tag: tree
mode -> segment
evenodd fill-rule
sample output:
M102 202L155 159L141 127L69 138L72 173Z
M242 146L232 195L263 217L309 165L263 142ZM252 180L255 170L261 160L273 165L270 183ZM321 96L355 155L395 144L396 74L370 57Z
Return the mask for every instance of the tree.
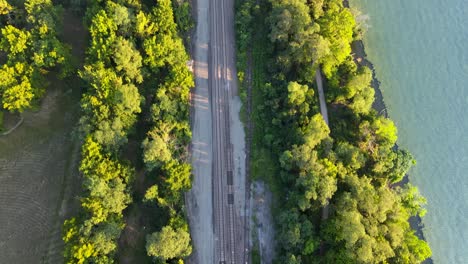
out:
M374 186L370 178L353 175L348 175L345 181L348 190L335 199L335 216L327 224L327 239L333 241L334 248L330 250L329 259L333 259L341 255L353 262L362 263L380 263L395 260L401 261L405 259L411 259L414 261L409 263L419 263L429 256L426 243L416 238L408 222L410 211L417 212L420 205L414 190L407 190L403 197L404 203L402 203L400 193L385 186Z
M61 65L62 67L61 77L65 77L70 74L73 69L70 63L71 58L70 47L61 42L57 37L58 33L57 30L59 25L60 25L62 9L58 6L54 6L51 0L29 0L25 2L25 7L27 14L27 20L32 26L32 44L33 54L32 58L35 65L40 68L51 68L57 65Z
M272 42L277 42L283 45L286 45L292 41L300 40L299 35L312 26L312 21L309 15L309 9L305 1L301 0L288 0L284 1L280 0L271 0L272 8L273 8L269 19L271 30L269 37Z
M9 13L14 8L6 1L8 0L0 0L0 15L5 15Z
M153 18L156 25L157 31L160 35L164 35L175 36L177 33L176 27L178 26L175 23L173 11L172 4L171 0L158 0L154 9L153 7L152 14Z
M184 47L182 41L178 38L174 39L171 35L163 35L161 36L148 38L144 40L143 46L147 56L145 60L145 63L155 70L164 66L167 66L182 62L184 65L188 60L188 58L184 51Z
M190 236L188 232L182 229L178 229L174 230L171 226L164 226L160 232L156 232L148 236L147 237L146 249L149 256L152 256L163 260L167 260L177 258L183 258L190 255L192 250L190 243Z
M93 89L84 95L82 101L82 108L85 114L80 121L82 125L82 130L87 134L92 134L97 141L110 149L115 149L127 142L127 133L136 121L136 114L142 111L140 107L142 99L136 86L131 83L125 84L121 76L117 76L117 73L111 68L106 68L102 62L85 66L84 70L80 71L80 75Z
M133 43L121 37L118 37L114 45L114 52L113 57L116 67L117 72L122 72L126 77L129 81L135 81L136 83L140 83L143 81L143 77L141 73L142 62L142 58L139 52L135 47Z
M168 174L165 180L167 187L170 191L174 193L178 193L182 191L188 191L191 187L191 166L187 163L181 163L171 160L164 165L164 169Z
M310 255L318 248L319 242L315 233L313 224L309 221L305 215L301 215L296 209L292 208L280 213L278 219L278 231L277 235L279 244L288 252L293 253L297 252L303 255Z
M395 157L393 160L393 164L392 168L389 173L388 177L392 183L398 182L402 180L412 166L416 164L416 162L412 155L407 151L403 149L399 149L394 153L396 153Z
M324 13L323 8L324 4L324 0L313 0L308 2L310 2L310 8L311 8L314 19L317 19L321 17Z
M159 196L158 185L154 185L147 189L147 190L144 197L143 201L146 202L150 202L157 201Z
M349 105L350 108L356 113L361 114L365 114L369 113L372 107L374 100L375 90L371 87L367 86L363 88L364 89L357 94L356 94Z
M289 189L291 199L297 203L297 207L302 211L309 209L313 206L325 205L327 202L333 195L337 189L337 181L336 177L338 169L329 159L319 159L317 151L312 150L306 145L302 145L300 146L294 146L292 151L286 151L283 155L281 160L282 168L288 171L283 177L286 183L293 182L295 187ZM290 157L285 158L285 154Z
M62 71L59 77L65 77L71 72L70 57L70 49L58 40L56 25L59 21L60 8L54 6L50 0L27 0L24 4L26 15L26 20L17 24L24 25L24 28L17 28L11 25L7 25L1 29L2 37L0 41L0 50L6 53L7 59L1 70L0 93L3 108L12 111L17 111L21 112L31 107L34 100L40 98L44 92L45 84L39 74L45 74L50 69L58 65L61 66ZM5 1L0 2L0 13L8 12L13 8Z
M269 22L271 30L269 36L271 42L276 44L279 53L278 60L285 72L289 72L293 67L306 68L306 72L314 72L308 69L314 66L312 63L319 63L324 56L329 53L329 44L327 40L317 34L319 30L319 26L311 20L309 13L309 8L305 0L291 0L285 1L271 0L273 9L269 18Z
M112 221L104 223L104 225L98 227L94 233L90 238L90 242L93 246L94 250L101 255L108 255L116 251L117 247L116 241L119 237L124 225L121 223Z
M39 97L44 91L36 86L35 90L31 82L34 78L34 69L25 63L20 63L18 62L11 66L4 64L0 71L0 92L3 108L13 112L14 111L22 112L23 111L31 106L31 102L35 97Z
M124 6L120 4L109 1L108 1L106 6L107 12L111 17L115 24L119 29L119 32L124 35L129 35L133 29L132 28L132 22L134 21L134 17L133 10Z
M5 52L9 53L14 56L19 55L25 59L24 53L28 47L29 43L31 40L31 33L25 30L19 29L11 25L7 25L7 26L1 29L2 37L0 41L0 49Z
M319 143L323 140L329 136L330 130L326 123L321 114L317 114L312 117L312 118L308 125L305 127L304 132L304 142L312 149Z
M191 8L190 3L186 0L176 0L178 1L173 1L174 5L174 15L178 30L178 32L185 33L189 31L194 25L193 19L191 15Z
M17 84L4 89L2 95L3 108L12 111L17 111L21 112L26 108L30 107L30 103L34 96L31 84L27 78L22 78L21 82Z
M365 166L366 159L363 153L356 147L347 142L339 142L336 146L335 152L339 159L345 166L350 168L352 170L357 170Z
M158 134L154 131L151 131L148 138L144 139L142 143L143 153L143 160L148 170L150 171L159 166L167 162L172 158L172 154L170 149L168 145L169 138L167 134L162 136Z
M109 58L112 58L114 49L114 44L117 37L117 34L116 34L118 27L115 22L104 10L101 10L96 13L92 19L92 23L89 27L89 31L91 36L91 44L88 50L89 58L95 61L101 61L107 64L109 63Z
M370 112L374 99L375 92L371 85L372 78L372 74L371 70L367 67L363 67L356 73L350 71L350 76L349 80L342 90L339 95L336 96L335 102L339 103L343 103L349 106L354 113L361 114L367 114ZM355 69L347 69L352 71Z
M418 238L413 232L407 232L404 239L404 242L401 248L397 250L396 255L394 259L395 262L408 263L421 263L427 259L433 254L427 242Z
M415 216L417 215L421 217L425 215L426 211L423 207L427 202L427 200L420 194L418 189L414 186L410 184L408 184L402 188L397 188L397 192L398 192L401 198L401 202L403 207L408 211L411 216Z
M24 4L25 9L27 14L27 19L29 23L37 25L45 25L53 31L50 33L55 33L56 29L56 25L60 24L60 20L59 18L61 14L62 10L60 6L54 6L51 0L26 0Z
M397 139L397 130L393 122L389 119L382 117L378 117L368 121L362 121L359 127L360 133L360 140L359 145L362 150L368 151L371 155L376 156L379 154L378 148L382 147L382 150L386 150L394 145Z
M353 33L355 25L355 19L349 10L343 7L342 1L338 0L331 0L326 2L326 12L317 20L320 25L320 34L330 42L330 53L323 58L323 66L322 68L324 73L327 78L331 77L337 66L344 62L351 52L351 47L350 45L353 39Z
M151 15L148 15L144 12L140 10L137 14L136 17L136 24L135 29L136 33L140 38L144 39L149 36L155 33L156 31L156 25L152 20L152 19Z
M312 89L309 89L307 85L300 85L299 83L295 82L290 82L288 85L288 101L290 105L294 106L298 106L298 108L304 108L304 110L300 112L305 113L309 111L308 103L306 101L307 98L309 102L314 93ZM304 105L304 107L300 106Z

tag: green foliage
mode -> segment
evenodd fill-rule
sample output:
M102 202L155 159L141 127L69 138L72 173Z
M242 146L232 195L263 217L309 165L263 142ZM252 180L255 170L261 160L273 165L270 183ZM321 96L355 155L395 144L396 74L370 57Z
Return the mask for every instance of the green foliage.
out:
M174 12L175 21L177 25L178 31L182 33L186 33L193 28L194 24L193 17L192 19L191 12L191 6L188 0L173 0Z
M143 152L143 160L148 170L152 170L158 166L170 161L172 158L172 154L170 149L167 143L169 140L169 134L161 135L161 136L154 131L150 131L148 135L149 137L144 140L142 144Z
M309 0L310 6L310 10L311 8L313 18L316 19L320 18L324 13L324 11L323 9L325 0L311 0L310 2Z
M399 260L405 263L419 263L431 255L426 243L416 238L408 223L408 218L411 213L405 202L401 202L401 196L395 191L384 186L376 187L372 185L370 179L364 177L350 176L346 181L351 191L342 193L336 204L336 217L326 225L327 238L335 241L335 247L330 252L336 251L326 257L329 261L336 261L337 256L333 254L342 255L346 258L361 263L367 263L384 262L388 260ZM411 188L406 191L403 199L413 200L416 190ZM414 204L414 211L420 210L420 204ZM404 262L410 259L414 262Z
M279 237L283 238L280 241L280 242L284 248L290 251L302 250L307 245L312 248L307 249L308 253L311 253L318 244L318 241L314 241L313 232L313 225L307 218L303 216L298 212L293 209L289 211L282 212L279 216L278 222L280 223Z
M393 161L394 165L391 172L389 178L392 183L400 182L403 178L408 172L411 167L412 166L416 164L416 162L412 155L408 151L400 149L396 151L396 155Z
M137 114L141 112L142 97L139 92L137 85L143 82L144 73L142 56L135 42L133 25L134 15L132 8L110 1L104 2L96 2L88 9L86 17L89 23L90 39L86 63L79 75L88 85L88 90L83 96L81 103L83 114L80 123L85 140L82 149L82 159L80 169L82 173L84 192L81 199L82 212L78 217L67 220L64 224L65 258L67 263L113 263L119 236L124 227L123 212L131 202L129 186L133 179L134 171L125 161L119 160L119 154L137 120Z
M408 184L401 188L397 189L401 197L402 204L411 216L415 216L417 215L421 217L425 215L426 211L423 207L427 202L425 198L420 194L418 189L410 184Z
M395 143L397 139L397 130L393 122L389 119L382 117L374 118L371 122L367 121L363 121L359 127L360 140L359 145L362 150L370 152L371 155L375 156L379 154L378 150L380 146L387 147L392 147Z
M0 0L0 15L5 15L9 13L14 8L6 1L8 0Z
M158 187L157 185L154 185L147 189L147 190L144 197L143 201L146 202L157 201L157 200L159 196Z
M313 149L318 143L326 138L330 132L330 130L324 120L321 114L317 114L312 117L312 118L308 125L304 128L303 138L305 142L306 145L311 149Z
M73 218L65 221L63 229L63 239L65 243L65 249L64 253L67 263L112 263L111 256L115 253L117 240L124 226L122 222L122 212L131 201L127 183L131 180L133 173L131 168L110 157L103 149L101 145L94 141L91 137L87 137L82 148L82 152L83 158L81 162L80 169L84 177L83 186L86 191L81 201L84 214L81 219Z
M183 258L188 256L192 253L192 248L190 244L190 237L189 233L185 230L181 229L174 229L170 226L166 226L162 228L161 232L156 232L148 236L147 241L146 248L149 255L159 259L165 260L177 258Z
M31 102L35 96L39 96L43 91L36 86L36 91L32 86L31 82L34 69L30 66L24 63L16 63L10 67L6 63L0 70L0 92L2 96L2 107L7 110L21 112L30 107L31 106Z
M119 160L120 153L135 125L139 113L147 109L143 122L151 128L142 143L143 159L149 176L154 173L157 182L145 194L144 201L150 205L155 202L161 207L169 208L170 217L169 225L160 232L148 237L148 253L160 259L183 258L189 255L191 250L188 226L183 217L183 193L191 187L191 168L187 161L187 145L190 139L189 114L189 90L193 85L193 76L185 64L189 59L178 33L170 0L160 0L150 12L137 1L97 1L90 4L85 17L90 33L89 45L85 66L78 74L89 86L81 101L83 113L80 123L85 140L82 150L81 170L83 177L84 192L81 199L82 214L64 222L65 259L67 263L114 263L114 257L117 250L117 241L123 228L123 212L131 202L129 185L132 181L134 170L123 161ZM177 19L188 23L185 17L189 6L181 2L178 6ZM142 91L152 107L142 109L143 101ZM170 251L165 251L167 241L173 245ZM156 90L148 92L151 84ZM141 83L145 89L138 89ZM144 82L146 78L151 79L148 83Z
M128 131L136 121L136 114L141 112L140 105L142 99L135 85L131 83L125 83L121 76L118 75L113 68L106 68L101 61L96 64L85 65L84 70L80 72L81 77L93 88L88 93L83 96L82 103L82 107L84 114L80 121L81 122L83 131L87 134L92 134L95 139L100 143L111 149L115 149L127 142L127 135Z
M298 112L304 114L308 113L310 109L309 106L308 102L310 101L314 94L313 89L309 89L307 85L301 85L296 82L290 82L288 85L288 103L296 108L298 108Z
M157 202L158 206L169 209L170 216L169 225L164 227L161 232L157 232L147 237L147 243L146 247L148 255L160 260L178 259L179 262L191 253L190 238L188 231L188 226L184 218L183 193L191 189L191 167L187 161L188 153L187 147L191 137L189 122L189 99L190 89L194 84L193 77L187 66L189 58L179 34L181 31L188 30L190 26L189 13L190 7L186 1L174 1L175 19L172 5L170 0L157 1L150 13L139 12L136 17L136 32L142 44L143 56L143 65L148 68L151 75L157 80L157 84L150 93L151 103L148 124L150 128L141 146L143 150L143 159L148 175L153 176L158 183L147 190L144 200L148 202L153 201Z
M353 39L353 35L355 24L355 20L352 14L348 9L344 7L341 0L331 0L326 2L323 15L318 20L320 27L320 34L329 41L330 53L323 58L323 63L322 70L327 78L331 77L337 66L344 62L347 57L351 55L351 47L350 45Z
M99 12L92 17L92 21L89 29L91 40L90 46L87 51L88 55L88 59L91 61L101 61L106 64L110 62L109 59L112 57L114 48L113 45L117 37L116 30L117 32L117 26L114 20L110 18L106 11L101 9Z
M136 83L140 83L144 80L140 70L142 66L142 58L139 52L135 48L133 43L121 37L118 37L114 45L114 54L113 58L116 65L117 72L122 72L128 81L135 81Z
M366 67L362 67L358 72L354 69L350 69L351 73L349 80L343 89L338 90L340 94L335 97L335 102L344 104L351 108L352 111L358 114L369 114L374 100L375 90L370 86L372 79L372 73L370 69Z
M41 79L40 74L44 74L56 66L61 66L61 70L60 77L64 77L70 74L72 70L70 62L70 48L58 40L58 32L57 25L60 24L61 8L58 6L54 6L50 0L29 0L24 3L24 7L14 7L10 5L5 1L0 2L0 14L6 14L15 8L19 12L25 12L26 18L10 25L6 25L1 29L0 50L7 54L6 62L1 69L0 90L0 97L3 108L12 112L16 111L21 112L29 108L33 105L34 100L40 99L44 93L45 84Z
M1 29L2 37L0 41L0 46L1 50L8 53L8 51L11 55L15 55L23 53L27 49L28 43L30 40L31 36L30 32L15 27L10 25L8 25Z
M323 57L330 52L328 41L318 34L320 29L319 25L312 20L309 14L310 10L306 0L291 0L285 1L271 0L272 8L271 14L269 20L271 31L269 35L271 42L277 44L278 60L283 71L287 73L297 67L307 67L301 71L313 73L313 63L320 63Z

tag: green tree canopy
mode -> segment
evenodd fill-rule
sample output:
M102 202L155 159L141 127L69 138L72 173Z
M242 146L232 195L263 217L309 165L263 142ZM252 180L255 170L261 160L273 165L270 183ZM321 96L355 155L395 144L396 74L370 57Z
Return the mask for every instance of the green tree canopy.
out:
M164 226L160 232L156 232L148 236L147 239L146 248L149 255L163 260L167 260L177 258L183 258L190 255L192 251L192 248L190 244L190 236L188 232L182 229L178 229L174 230L171 226Z
M118 37L114 45L114 52L113 57L116 67L117 72L122 72L129 81L135 81L136 83L140 83L143 81L143 77L141 73L142 62L142 58L139 52L135 47L133 43L121 37Z
M355 26L355 19L349 10L343 7L342 1L338 0L331 0L326 2L325 13L318 20L320 27L320 34L330 42L330 53L323 58L323 65L322 69L325 75L329 78L331 77L337 66L344 62L347 57L351 54L351 47L350 45L353 39L353 34Z
M8 25L1 29L2 38L0 40L0 49L5 52L9 53L12 55L19 55L24 52L28 47L28 45L31 40L31 33L25 30L19 29L11 25ZM24 53L21 57L25 58Z

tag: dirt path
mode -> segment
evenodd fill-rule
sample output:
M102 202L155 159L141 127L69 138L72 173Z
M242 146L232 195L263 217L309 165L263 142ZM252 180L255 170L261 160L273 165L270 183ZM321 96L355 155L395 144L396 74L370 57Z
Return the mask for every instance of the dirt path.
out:
M197 25L194 39L194 52L193 56L196 87L192 93L192 114L191 118L192 128L192 141L191 150L193 171L194 177L191 191L186 195L186 202L192 239L194 244L193 251L190 262L195 264L214 263L213 218L212 183L212 140L211 129L212 125L211 114L211 106L209 100L208 65L209 27L208 19L209 11L209 0L196 0L196 9Z
M273 263L273 260L275 256L275 252L274 250L276 246L274 224L271 209L273 199L272 194L265 182L259 180L252 183L252 194L251 203L253 218L251 221L253 242L256 245L251 245L257 249L260 259L260 263L269 264Z
M328 113L327 109L325 97L323 87L322 75L319 67L316 71L316 80L318 93L319 97L320 109L322 115L327 125L328 127L329 125ZM322 220L326 220L328 219L329 211L329 204L327 201L327 203L322 209Z
M1 133L0 136L6 136L10 134L15 130L23 123L24 119L23 115L22 117L21 115L20 118L18 122L11 128L6 131Z
M327 125L329 125L328 113L326 103L323 87L322 75L320 69L317 69L316 72L316 80L319 97L320 109L322 115Z

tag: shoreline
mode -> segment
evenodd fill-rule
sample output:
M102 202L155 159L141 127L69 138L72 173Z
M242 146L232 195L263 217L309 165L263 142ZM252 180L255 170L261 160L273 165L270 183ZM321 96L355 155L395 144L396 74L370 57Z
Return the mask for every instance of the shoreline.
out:
M383 96L382 91L380 88L380 82L377 78L375 70L374 64L367 59L367 55L365 49L364 42L361 40L356 40L351 44L351 48L353 52L355 62L359 65L368 67L372 72L372 78L371 87L374 88L375 94L375 98L372 106L379 114L389 119L389 117ZM424 225L421 218L418 214L417 216L411 216L408 220L411 227L415 232L417 237L427 242L426 238L424 236L424 230L423 232ZM401 181L392 186L402 186L410 182L408 173ZM430 264L434 263L431 257L421 263ZM345 5L348 9L347 1L345 0ZM395 144L395 148L398 148L398 144ZM356 61L358 57L361 61Z
M354 57L355 62L360 66L365 66L371 69L372 73L372 77L371 86L375 92L375 98L372 107L374 109L381 115L389 119L389 117L380 86L380 82L376 76L375 68L373 63L368 60L364 44L362 40L353 41L351 46ZM414 230L417 237L427 242L425 238L423 230L424 226L422 219L419 215L415 216L411 216L408 221L412 229ZM407 173L401 181L392 185L394 187L398 186L402 186L410 182L409 176ZM433 262L432 258L429 258L422 262L424 264L432 264ZM398 144L395 144L395 148L399 148ZM356 61L359 57L360 61Z
M363 40L354 40L351 45L353 58L356 64L360 66L365 66L369 68L372 72L372 77L371 86L375 92L375 96L372 108L376 110L379 115L383 115L384 117L389 118L389 116L386 105L384 101L383 95L382 91L380 87L381 82L378 79L376 73L374 64L369 60L365 51L365 46ZM425 238L423 230L424 226L422 219L419 215L415 216L411 216L408 221L412 229L414 230L417 237L427 242ZM409 176L407 173L401 181L393 185L394 187L398 186L402 186L410 182ZM343 0L343 3L346 8L350 9L349 0ZM432 258L429 258L421 263L428 264L432 264L433 262ZM395 148L399 148L398 144L395 144Z

